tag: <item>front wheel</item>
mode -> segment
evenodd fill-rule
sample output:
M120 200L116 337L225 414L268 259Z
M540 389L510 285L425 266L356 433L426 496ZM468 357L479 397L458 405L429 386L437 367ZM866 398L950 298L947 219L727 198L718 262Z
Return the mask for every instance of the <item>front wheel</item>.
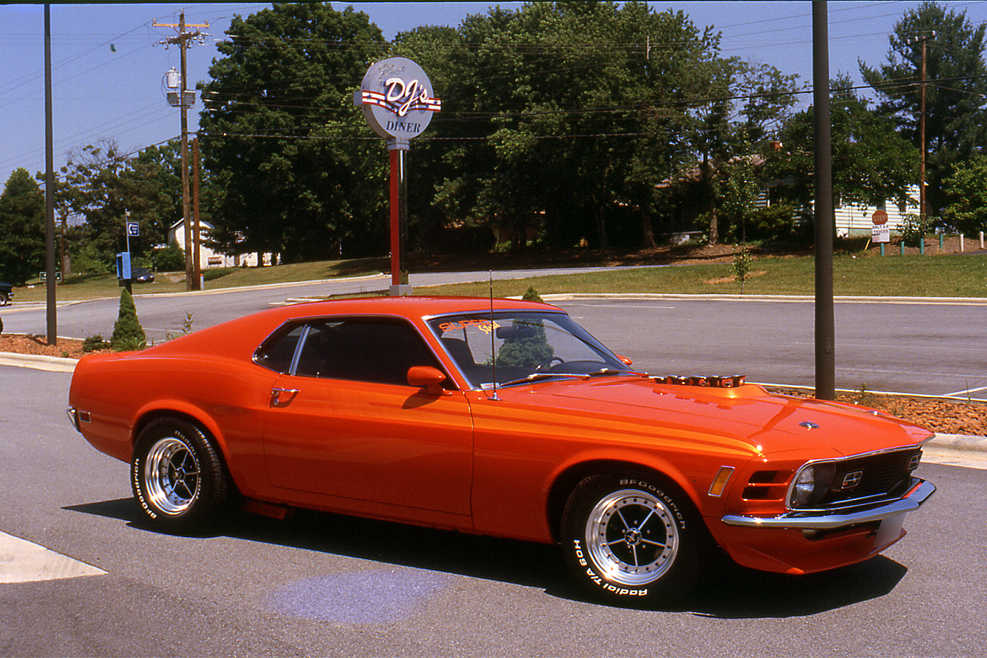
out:
M567 566L581 585L600 597L623 603L648 603L667 602L685 593L693 577L698 574L706 544L699 516L686 496L660 478L644 473L631 475L602 474L586 478L577 486L566 505L562 519L561 534Z
M230 487L223 465L215 448L199 428L185 420L174 418L161 418L152 422L140 433L131 466L131 482L134 495L147 519L156 527L167 532L192 533L207 531L216 527L227 511L230 498Z

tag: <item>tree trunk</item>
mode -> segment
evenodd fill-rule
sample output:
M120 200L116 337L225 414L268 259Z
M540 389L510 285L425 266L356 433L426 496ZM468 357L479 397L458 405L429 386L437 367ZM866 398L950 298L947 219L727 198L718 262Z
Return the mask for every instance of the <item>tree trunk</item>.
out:
M650 217L643 206L639 206L642 223L643 237L644 248L649 249L656 247L653 230L651 224Z

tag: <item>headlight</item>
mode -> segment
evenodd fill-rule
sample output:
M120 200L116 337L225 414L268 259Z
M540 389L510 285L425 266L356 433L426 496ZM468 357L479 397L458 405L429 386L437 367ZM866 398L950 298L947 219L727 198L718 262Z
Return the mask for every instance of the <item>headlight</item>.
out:
M796 476L789 497L789 506L793 508L797 508L804 507L811 500L815 487L815 468L811 465L807 465L800 470Z

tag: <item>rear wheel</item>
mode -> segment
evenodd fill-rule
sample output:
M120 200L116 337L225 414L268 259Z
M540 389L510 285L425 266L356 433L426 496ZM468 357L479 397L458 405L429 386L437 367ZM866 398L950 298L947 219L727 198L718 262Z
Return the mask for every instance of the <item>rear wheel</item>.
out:
M136 499L146 517L154 526L167 532L190 533L208 531L216 528L228 510L230 497L230 486L219 455L202 430L187 421L175 418L161 418L150 423L139 435L131 466L131 484Z
M563 549L567 565L577 580L597 596L625 603L654 603L670 601L685 593L700 569L703 553L707 544L699 516L686 496L660 478L650 474L634 473L625 475L605 474L588 477L577 486L566 505L562 520Z

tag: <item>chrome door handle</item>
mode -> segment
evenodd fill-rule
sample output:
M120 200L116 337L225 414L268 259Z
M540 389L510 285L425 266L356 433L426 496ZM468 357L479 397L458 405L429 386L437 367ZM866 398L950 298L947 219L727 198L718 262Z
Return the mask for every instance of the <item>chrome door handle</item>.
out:
M287 406L300 391L297 389L273 388L271 392L271 407Z

